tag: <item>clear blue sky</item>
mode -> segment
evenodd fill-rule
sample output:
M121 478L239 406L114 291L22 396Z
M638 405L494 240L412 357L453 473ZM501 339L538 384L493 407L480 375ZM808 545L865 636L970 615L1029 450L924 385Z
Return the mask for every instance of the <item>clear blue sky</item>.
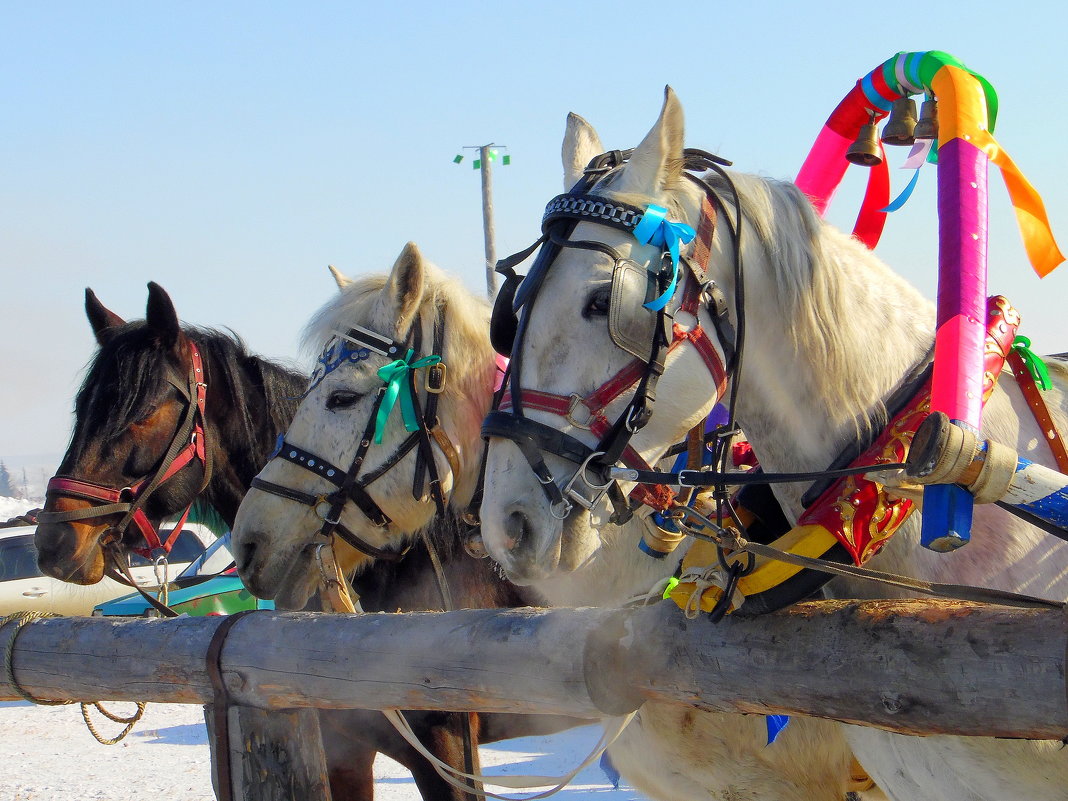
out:
M1042 193L1063 246L1068 246L1068 170L1063 59L1067 12L1061 3L945 3L916 6L835 2L518 3L20 2L0 0L0 361L5 379L0 397L0 458L16 464L26 455L62 452L69 434L72 399L94 345L81 308L85 285L124 317L143 316L146 282L154 279L170 291L183 320L235 329L260 353L294 357L303 322L335 291L325 266L332 262L350 273L386 270L407 240L415 240L429 258L480 290L484 285L478 174L451 161L462 146L494 141L508 146L514 163L494 173L499 255L524 247L536 236L542 205L561 188L559 149L566 113L574 110L595 124L608 148L634 146L657 116L665 83L674 86L686 109L688 143L730 157L741 170L792 179L826 117L856 79L898 50L946 49L989 78L1001 94L997 136ZM991 172L991 289L1009 295L1024 312L1024 329L1044 351L1068 350L1063 322L1068 266L1040 283L1026 263L1000 178ZM891 217L880 252L933 297L936 265L935 180L930 170L906 209ZM849 227L859 202L859 176L837 198L830 218Z

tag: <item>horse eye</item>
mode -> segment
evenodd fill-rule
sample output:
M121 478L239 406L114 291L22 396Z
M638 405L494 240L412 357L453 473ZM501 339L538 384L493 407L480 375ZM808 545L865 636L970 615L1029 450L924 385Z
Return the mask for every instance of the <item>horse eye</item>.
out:
M591 292L583 309L582 316L587 319L591 317L599 316L603 317L608 315L611 295L611 291L610 287L602 287Z
M339 390L331 393L326 402L326 408L331 411L339 409L346 409L354 407L364 396L359 393L346 390Z

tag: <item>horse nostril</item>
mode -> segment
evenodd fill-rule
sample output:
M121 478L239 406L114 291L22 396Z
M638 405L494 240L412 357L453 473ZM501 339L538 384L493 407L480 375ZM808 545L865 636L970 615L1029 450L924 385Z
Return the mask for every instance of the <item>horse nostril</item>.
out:
M505 522L505 529L506 533L505 542L505 548L510 551L514 550L526 540L530 531L530 525L527 517L522 511L513 511L507 515Z
M243 573L248 568L255 556L256 544L253 540L241 544L236 550L234 554L235 562L239 571Z

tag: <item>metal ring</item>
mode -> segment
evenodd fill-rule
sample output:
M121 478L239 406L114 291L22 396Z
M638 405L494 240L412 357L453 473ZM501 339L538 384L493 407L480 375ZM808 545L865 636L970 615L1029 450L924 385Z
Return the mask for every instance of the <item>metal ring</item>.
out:
M566 519L572 510L574 506L565 499L558 502L551 504L550 509L551 514L554 518L562 520Z

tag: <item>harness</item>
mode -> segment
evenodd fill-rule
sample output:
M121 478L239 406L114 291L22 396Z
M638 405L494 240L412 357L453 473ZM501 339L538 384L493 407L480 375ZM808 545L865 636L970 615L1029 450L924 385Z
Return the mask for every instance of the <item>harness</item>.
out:
M120 539L130 524L134 525L144 538L145 546L129 549L150 559L157 550L169 553L187 518L193 503L185 508L178 522L164 539L146 515L144 508L153 493L193 461L199 461L203 467L203 482L194 497L206 489L211 477L211 460L206 441L206 424L205 409L207 388L201 355L195 343L189 340L190 366L187 381L183 384L170 375L167 379L185 399L185 408L169 447L154 475L120 489L70 476L56 475L47 484L46 495L76 498L93 502L88 508L65 511L41 511L38 516L40 524L89 520L116 514L123 514L119 522L109 527L105 536Z
M666 246L657 272L649 271L602 242L569 240L578 221L595 222L633 234L651 211L589 193L625 163L632 151L613 151L594 158L573 190L550 201L542 218L542 236L527 249L498 263L496 270L506 277L491 318L491 340L499 353L511 355L509 385L498 408L487 415L482 428L483 437L503 437L516 443L539 481L555 518L567 518L576 503L589 510L612 491L619 521L622 497L608 471L619 462L635 470L651 469L630 444L630 438L650 420L657 385L669 353L686 343L693 345L713 378L718 399L724 392L728 374L735 361L737 335L730 322L724 293L705 275L721 201L715 191L693 171L721 170L726 161L701 150L685 150L685 175L704 190L701 217L691 253L680 257L687 267L682 302L673 316L651 300L675 289L675 271ZM608 312L609 333L615 344L636 358L592 393L560 395L522 386L522 343L529 317L549 268L564 247L600 251L613 260L611 296ZM600 440L593 449L573 436L524 416L524 408L559 414L572 426L590 431ZM663 511L673 505L675 494L665 486L639 483L630 494L632 500ZM557 480L546 464L542 453L551 453L578 466L567 480ZM710 309L725 362L699 322L700 306ZM613 422L605 415L608 406L629 391L630 400ZM540 253L524 278L513 269L540 247ZM685 326L671 318L683 311L695 321ZM737 230L724 215L737 246Z
M312 507L322 522L318 535L329 541L335 534L353 548L370 557L387 561L398 561L407 551L382 550L360 538L341 522L342 511L352 502L376 528L387 529L392 521L367 491L368 487L394 467L414 449L416 457L412 495L418 501L425 499L424 486L429 475L429 494L439 515L444 515L447 503L433 455L433 445L437 445L447 460L454 475L459 475L457 451L440 426L437 414L438 398L445 388L446 368L437 355L411 362L421 348L421 321L417 318L410 335L413 347L384 335L356 326L336 336L388 358L407 352L405 357L392 363L405 371L404 377L417 424L392 455L377 468L361 476L360 472L379 423L379 413L390 390L391 383L387 380L377 391L369 418L360 438L358 448L348 469L343 469L279 436L276 448L270 459L280 458L313 473L335 487L334 491L312 494L268 481L257 476L250 484L253 488ZM444 309L439 309L434 328L433 354L441 354L444 342ZM421 408L415 381L415 367L427 367L425 409Z

